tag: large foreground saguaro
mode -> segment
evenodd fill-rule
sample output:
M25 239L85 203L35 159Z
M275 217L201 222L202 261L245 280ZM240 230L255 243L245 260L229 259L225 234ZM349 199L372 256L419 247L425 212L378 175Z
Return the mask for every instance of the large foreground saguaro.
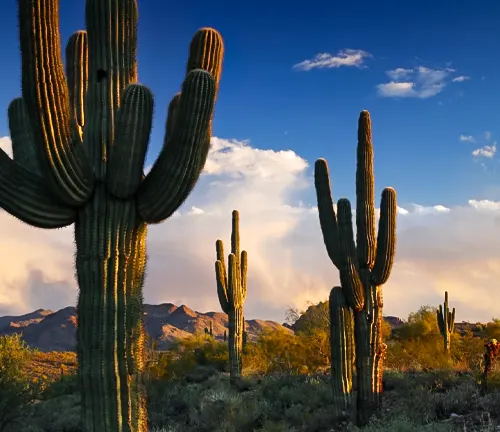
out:
M197 31L191 43L187 71L181 93L175 96L169 106L165 138L160 156L145 178L143 169L153 117L153 96L148 88L137 83L137 0L86 0L86 31L80 31L71 36L66 49L66 75L62 64L58 16L59 0L19 0L19 28L22 59L22 98L15 99L9 107L9 124L13 147L14 161L0 151L0 206L19 219L39 228L59 228L75 223L76 266L79 289L78 304L78 349L79 375L82 388L82 424L85 432L147 432L147 417L142 376L145 357L142 298L146 261L146 225L168 219L185 200L195 185L204 166L209 148L211 122L223 57L223 43L219 32L207 28Z

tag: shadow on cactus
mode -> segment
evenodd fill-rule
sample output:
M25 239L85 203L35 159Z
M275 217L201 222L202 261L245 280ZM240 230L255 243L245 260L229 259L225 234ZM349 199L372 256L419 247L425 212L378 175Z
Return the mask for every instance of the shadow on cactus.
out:
M145 362L144 329L142 318L142 294L146 262L146 224L163 221L173 214L186 199L198 180L209 150L212 115L220 76L223 54L223 40L216 30L205 28L196 33L191 43L186 74L181 93L173 98L169 107L163 148L151 171L144 177L143 169L153 118L153 96L149 89L137 82L137 62L136 58L138 7L136 0L86 0L86 31L79 31L72 35L66 47L66 74L63 68L58 17L59 0L19 0L19 30L22 64L22 96L10 104L8 113L14 160L0 151L0 206L17 218L35 227L56 228L75 224L76 270L79 289L77 342L80 384L82 388L82 427L86 432L147 431L147 418L142 374Z

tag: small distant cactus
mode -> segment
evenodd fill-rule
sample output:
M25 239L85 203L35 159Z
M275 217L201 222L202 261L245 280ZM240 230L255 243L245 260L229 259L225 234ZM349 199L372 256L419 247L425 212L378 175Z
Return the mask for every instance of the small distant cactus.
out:
M368 111L362 111L359 118L358 132L356 184L356 244L353 235L351 205L347 199L339 199L336 212L333 205L327 161L319 158L315 164L315 183L320 223L324 241L329 257L340 272L341 288L334 288L332 294L332 337L332 371L341 377L341 383L334 384L334 392L342 395L343 403L349 399L351 388L349 384L349 364L352 360L348 345L351 338L348 318L339 323L339 314L348 316L348 308L352 309L354 316L354 331L357 385L357 425L362 426L367 424L372 414L380 410L381 402L383 363L386 347L382 340L382 285L386 283L391 273L396 247L396 218L397 212L396 193L393 188L385 188L382 193L378 236L375 231L374 175L373 168L373 149L371 135L371 123ZM339 348L336 344L347 344Z
M448 297L448 293L449 292L445 291L445 298L444 305L439 305L439 309L436 311L439 330L443 338L444 344L444 348L445 352L449 352L451 347L451 337L454 331L455 317L455 308L450 312L449 308Z
M226 272L223 242L217 239L216 246L217 260L215 264L215 268L218 297L222 309L228 316L228 320L229 336L228 340L230 369L230 378L232 383L241 378L244 323L243 306L247 292L247 268L248 260L246 251L240 251L239 222L239 213L235 209L232 214L231 253L228 258L228 268Z

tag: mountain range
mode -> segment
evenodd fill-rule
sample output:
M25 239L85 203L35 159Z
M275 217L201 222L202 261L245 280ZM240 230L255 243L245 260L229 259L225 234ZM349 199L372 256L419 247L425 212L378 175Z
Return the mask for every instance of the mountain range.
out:
M42 308L20 316L0 316L0 335L11 335L15 333L22 333L23 340L31 347L44 352L57 351L75 351L76 345L77 310L71 306L55 311ZM227 314L219 312L197 312L184 305L179 306L169 303L165 303L157 305L144 304L144 319L146 331L150 337L156 342L156 349L165 350L177 339L182 339L194 334L204 333L205 328L209 328L211 321L214 339L222 340L228 324ZM293 333L295 326L268 320L251 319L245 321L245 328L249 340L255 340L264 329L275 330L281 329L286 332ZM384 318L394 329L404 323L399 317L388 316ZM461 332L468 323L456 323L456 330Z

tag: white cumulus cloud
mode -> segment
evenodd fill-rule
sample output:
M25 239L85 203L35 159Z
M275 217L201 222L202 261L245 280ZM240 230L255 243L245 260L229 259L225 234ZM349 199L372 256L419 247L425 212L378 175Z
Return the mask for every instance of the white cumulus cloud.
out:
M249 254L249 279L245 315L250 318L283 320L287 305L303 307L307 301L319 301L327 298L330 288L338 282L338 272L328 258L320 230L310 163L294 152L256 148L248 142L214 138L204 174L183 207L169 220L162 224L150 226L148 236L148 273L144 291L146 303L169 302L183 304L200 311L219 310L214 276L215 242L220 237L229 253L232 209L240 210L241 245ZM500 315L497 284L500 277L500 202L473 199L461 206L400 204L398 208L398 240L396 260L391 277L384 288L385 314L403 317L423 304L437 305L441 301L445 290L449 291L451 304L456 307L458 320L485 321ZM76 303L76 285L74 279L72 228L47 232L26 226L1 210L0 225L3 235L0 244L0 315L24 313L39 308L57 309ZM333 185L337 178L332 171Z
M432 97L442 92L449 82L461 82L468 78L464 76L454 78L450 80L450 76L455 70L451 68L435 69L419 66L411 69L403 68L398 68L385 72L391 81L377 85L378 94L383 97L396 98L417 98L424 99Z
M313 69L334 68L338 68L343 66L358 67L358 68L363 66L365 59L371 57L371 55L365 51L357 49L345 49L340 51L335 55L328 53L320 53L311 59L305 60L294 65L293 69L304 71L309 71Z
M482 147L475 149L472 151L472 155L477 158L478 157L483 157L491 159L493 158L497 151L496 142L491 145L485 145Z

